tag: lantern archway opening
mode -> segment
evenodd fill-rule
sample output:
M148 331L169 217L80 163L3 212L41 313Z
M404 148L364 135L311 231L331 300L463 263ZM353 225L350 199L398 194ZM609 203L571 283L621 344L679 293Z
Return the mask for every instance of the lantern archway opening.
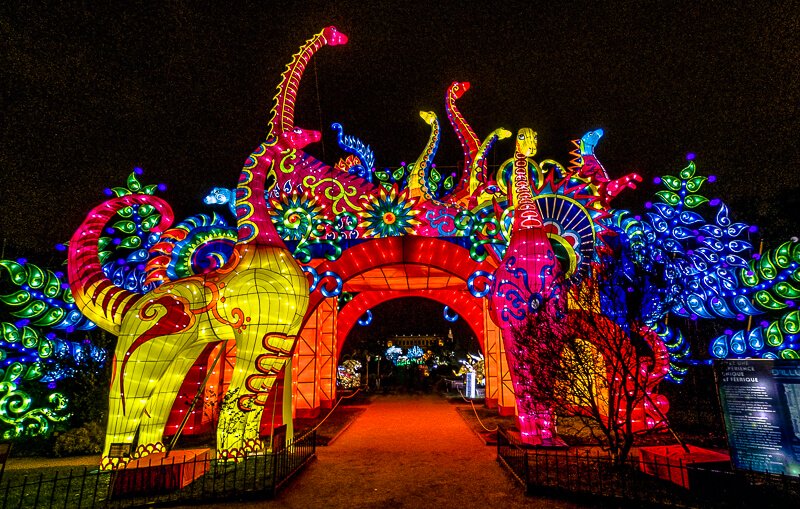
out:
M339 367L344 360L357 358L361 362L360 378L361 386L377 394L400 391L426 392L452 385L462 378L460 371L473 357L484 360L484 352L479 339L483 334L482 313L459 315L454 323L445 318L446 295L431 291L418 292L419 297L404 295L398 292L386 292L378 299L370 299L373 319L369 326L355 325L345 336L339 352ZM480 387L484 386L482 362ZM344 335L346 327L340 327L340 333ZM410 372L417 374L416 379L409 376ZM347 388L341 382L337 389ZM360 293L353 300L356 304ZM457 304L456 309L465 309Z

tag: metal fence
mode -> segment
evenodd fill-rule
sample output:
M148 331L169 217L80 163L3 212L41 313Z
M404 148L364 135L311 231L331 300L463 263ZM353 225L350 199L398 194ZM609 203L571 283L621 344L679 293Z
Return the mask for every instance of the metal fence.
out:
M646 506L650 507L719 508L745 507L774 508L796 507L800 505L800 477L705 467L701 465L685 465L680 461L643 461L635 455L620 465L615 465L608 455L597 450L574 448L563 450L533 449L523 445L505 430L499 429L497 435L497 458L524 487L529 495L549 496L580 501L609 503L616 505Z
M66 472L42 473L4 481L0 487L0 508L55 508L72 509L95 508L121 508L230 500L271 498L295 474L316 456L316 430L295 439L281 451L249 455L237 461L218 460L201 457L179 463L163 461L133 469L122 468L114 471L91 470L87 468Z

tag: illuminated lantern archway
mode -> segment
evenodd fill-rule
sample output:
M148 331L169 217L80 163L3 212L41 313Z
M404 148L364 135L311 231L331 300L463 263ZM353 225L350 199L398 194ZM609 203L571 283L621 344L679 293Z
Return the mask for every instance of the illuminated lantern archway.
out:
M246 160L236 189L214 188L205 203L224 205L235 214L235 227L220 219L187 221L171 230L172 212L164 201L149 195L127 194L95 207L70 241L69 278L76 301L86 316L120 337L115 355L110 414L104 456L113 442L131 442L138 432L140 455L162 448L164 434L175 426L176 396L202 384L199 372L218 370L217 387L226 394L217 425L218 455L233 458L264 447L261 437L280 421L291 427L291 414L313 415L334 401L338 350L354 322L370 307L401 296L422 296L442 302L467 319L483 346L487 373L487 402L510 414L517 407L523 441L537 445L555 432L547 413L513 395L512 383L519 385L523 368L512 350L510 330L549 296L559 274L579 282L592 262L611 250L609 238L635 231L608 206L613 198L642 179L634 173L612 181L593 153L603 130L590 131L576 142L570 167L551 159L536 162L537 137L530 128L517 131L513 156L493 175L486 160L496 141L511 137L511 131L498 128L481 141L455 105L470 84L455 81L444 94L447 118L462 146L464 159L459 171L437 166L434 160L443 131L435 111L418 113L431 132L412 163L390 168L378 167L370 146L333 124L340 148L347 154L331 167L303 150L320 139L322 134L294 126L297 92L306 65L320 47L347 43L347 37L330 26L304 43L282 74L266 137ZM157 287L144 294L118 287L99 270L98 244L102 230L114 218L140 207L159 211L148 233L166 232L148 253L148 281ZM343 291L357 291L362 295L339 311L336 297ZM656 328L665 311L651 321ZM652 340L665 342L668 332Z
M475 272L493 270L491 258L478 263L471 257L468 249L446 239L405 236L371 239L345 250L337 260L323 262L315 268L316 273L337 274L338 289L358 294L338 312L333 312L336 308L336 299L314 290L294 356L293 393L296 416L316 415L320 408L330 407L335 396L335 372L339 352L349 332L366 311L384 302L403 297L422 297L434 300L450 307L468 322L478 339L486 361L487 383L487 405L498 406L504 414L514 414L514 404L507 364L498 327L493 323L484 299L474 299L467 282Z

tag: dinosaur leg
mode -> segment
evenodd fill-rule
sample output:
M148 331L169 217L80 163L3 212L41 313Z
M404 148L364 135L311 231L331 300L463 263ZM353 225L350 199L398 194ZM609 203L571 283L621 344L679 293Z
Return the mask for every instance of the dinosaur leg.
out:
M206 346L205 344L191 346L180 352L172 362L158 381L155 389L148 400L143 413L139 434L138 444L142 445L159 444L163 439L165 427L176 398L188 372ZM189 411L189 405L195 396L195 392L186 395L186 407L181 409L181 418ZM193 387L194 392L200 387Z
M548 406L533 399L531 395L525 393L525 387L529 385L530 374L520 360L516 358L513 353L516 347L513 337L509 331L504 331L503 336L510 369L510 373L515 393L518 413L518 424L522 442L531 445L540 445L545 440L552 439L555 434L555 426L553 410Z
M108 458L108 454L113 443L125 443L132 444L134 440L137 425L126 413L122 401L122 397L119 380L120 363L116 353L113 358L113 373L109 396L109 414L104 448L102 452L101 468L106 469L115 467L118 462Z
M238 317L245 324L237 329L236 340L237 347L236 362L228 391L222 405L217 432L218 457L239 457L248 451L262 448L259 436L261 417L270 392L280 371L291 358L291 354L308 302L308 284L304 274L289 253L282 249L245 250L235 274L225 281L220 300L224 297L223 319L231 322Z
M217 432L218 456L227 457L237 457L261 448L260 433L260 425L264 407L267 402L270 391L274 388L277 377L283 367L291 362L290 352L297 337L278 333L274 333L264 336L262 349L248 351L237 346L236 364L230 386L226 395L221 412Z
M182 333L169 336L153 338L130 352L129 347L141 334L124 334L120 336L114 359L115 371L111 386L109 398L109 418L105 443L101 465L106 468L112 463L106 459L112 443L133 443L139 430L145 407L174 360L184 348L186 344L194 341L196 334L191 329ZM127 358L127 362L119 361Z

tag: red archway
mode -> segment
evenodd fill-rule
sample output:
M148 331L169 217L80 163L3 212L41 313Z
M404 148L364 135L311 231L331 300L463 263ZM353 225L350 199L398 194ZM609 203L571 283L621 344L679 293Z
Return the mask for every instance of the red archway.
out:
M474 260L459 238L448 239L412 236L371 239L351 246L335 261L326 260L312 267L319 276L293 355L292 378L293 407L297 416L313 416L334 403L336 388L336 371L340 348L356 321L369 309L383 302L402 297L423 297L432 299L450 307L468 322L480 344L486 359L488 405L498 405L504 413L514 413L513 393L499 330L490 318L485 300L473 297L469 291L467 281L477 271L494 272L495 264L491 257L481 261ZM339 290L359 294L340 311L336 297L325 297L322 288L330 295L333 285L340 285Z
M455 242L431 237L404 236L371 239L353 246L344 251L336 261L326 260L313 268L320 274L327 272L335 273L341 278L344 290L348 290L348 284L356 277L373 270L392 265L418 265L436 269L447 274L453 281L441 282L425 288L455 288L467 290L466 282L473 273L478 270L492 272L496 266L489 257L479 263L470 257L469 250ZM311 293L311 300L306 315L306 319L325 297L319 290Z

